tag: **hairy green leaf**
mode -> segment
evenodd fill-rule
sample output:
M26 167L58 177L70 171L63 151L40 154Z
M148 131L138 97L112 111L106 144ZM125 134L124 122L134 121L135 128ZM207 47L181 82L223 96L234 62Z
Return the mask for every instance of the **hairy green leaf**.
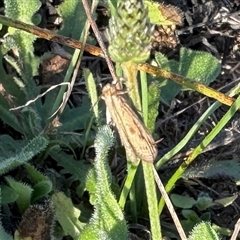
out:
M214 57L210 54L206 52L201 51L197 51L185 48L181 48L180 51L179 70L179 74L185 76L190 79L192 79L203 84L208 85L213 81L214 81L219 74L221 69L221 66L218 59Z
M218 60L210 54L205 52L195 51L185 48L180 48L180 58L179 62L172 60L168 60L164 55L160 53L156 54L156 59L158 66L174 73L179 74L187 78L200 83L207 85L214 81L220 72L221 66ZM168 80L161 77L157 77L162 85L161 92L161 98L163 102L169 105L172 100L179 92L183 88L178 84Z
M34 203L38 201L49 194L53 189L53 187L52 182L48 179L44 180L41 180L43 181L39 182L33 186L33 191L31 201L32 199L32 203Z
M148 89L148 106L149 104L148 113L148 120L147 125L150 132L153 132L155 128L155 122L158 114L158 110L160 97L160 84L155 81L152 81Z
M191 197L187 196L183 196L178 194L171 194L171 196L170 197L174 205L174 206L182 208L192 208L192 206L196 204L196 200L195 200Z
M109 177L108 175L109 173L107 162L107 154L109 150L112 146L114 141L113 134L111 130L108 126L103 126L105 127L100 128L97 134L95 142L96 156L94 163L96 176L97 180L96 193L96 200L94 214L90 220L90 224L85 227L82 232L79 239L88 239L89 232L93 233L93 236L99 236L104 233L106 239L127 239L128 234L126 220L125 222L124 216L110 188Z
M201 192L198 197L196 205L197 208L201 211L205 210L211 206L213 201L212 199L207 193Z
M76 0L73 0L69 1L63 1L57 9L58 13L60 14L63 19L63 27L59 32L59 34L76 39L79 39L80 34L83 29L85 23L87 19L83 6L81 1Z
M1 174L5 173L30 160L37 154L44 150L47 146L48 144L48 140L44 137L42 135L38 135L30 141L23 147L22 141L15 141L15 146L11 150L6 153L5 152L5 157L0 157L0 174Z
M31 34L24 32L20 30L16 30L13 35L16 45L19 49L20 57L23 61L24 59L24 64L22 74L24 74L26 78L33 77L31 76L37 75L37 71L38 63L39 63L33 55L34 51L33 45L32 45L36 38L37 37L32 34ZM33 16L40 7L42 3L38 0L33 0L27 4L26 5L26 1L22 0L6 0L4 1L5 5L5 15L8 17L22 21L26 23L33 24L32 20Z
M171 102L174 98L179 92L182 88L182 86L174 82L167 79L165 79L161 77L156 77L157 80L159 80L161 87L161 99L165 104L170 105ZM178 62L177 62L173 60L169 60L161 53L156 53L156 55L155 55L158 66L169 71L176 73L178 73L178 66L179 68Z
M18 194L18 197L16 201L17 204L20 212L23 213L29 207L31 202L31 198L33 190L31 187L24 183L19 182L10 177L5 177L5 179L10 187Z
M4 204L12 203L16 201L18 197L18 194L11 188L5 185L4 185L0 187L1 191L1 195L2 199L1 203Z
M209 222L202 222L198 224L194 227L194 228L189 237L189 240L218 240L220 239L215 231L211 226Z
M81 229L85 224L81 223L78 219L80 215L80 210L73 206L71 199L64 195L64 194L60 192L58 193L53 194L52 199L53 204L55 209L56 217L66 234L68 234L74 239L78 239Z
M97 90L96 83L93 77L93 75L89 69L83 69L84 73L84 77L86 82L87 91L88 91L90 97L93 110L96 119L100 118L99 117L99 113L98 104L97 104L99 99L97 94Z
M28 174L31 179L31 181L35 184L45 180L48 180L48 177L47 177L30 164L26 163L27 164L24 164L25 169L27 170Z
M194 223L200 222L199 221L200 219L196 212L190 209L183 209L181 212L184 217L188 220Z
M88 173L86 181L86 189L89 193L90 194L90 198L89 200L92 205L95 205L96 203L96 197L97 199L96 192L97 184L96 171L95 173L94 169L90 169L90 171Z
M59 131L70 131L81 130L85 129L86 125L86 122L91 118L92 114L93 113L88 110L91 108L90 102L88 99L84 98L81 106L77 108L72 109L66 108L66 110L65 110L60 118L60 122L62 123L62 126L59 127Z
M78 180L80 181L80 185L78 191L79 194L81 195L83 192L85 188L86 180L89 169L90 171L91 165L89 164L84 163L84 161L76 161L73 157L72 155L69 155L63 152L58 153L52 152L50 154L52 158L56 160L59 166L63 167L64 168L61 172L61 174L70 174L72 175L70 178L71 182Z

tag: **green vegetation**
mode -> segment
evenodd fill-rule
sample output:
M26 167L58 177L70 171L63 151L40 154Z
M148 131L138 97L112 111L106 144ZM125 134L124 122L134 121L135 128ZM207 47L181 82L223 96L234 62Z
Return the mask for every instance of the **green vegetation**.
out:
M139 219L147 219L146 227L150 229L152 239L161 239L164 231L164 222L161 218L164 202L155 186L153 170L154 164L157 170L175 154L181 150L209 115L221 105L217 103L208 109L201 119L189 131L181 143L153 164L139 161L136 165L127 160L127 170L124 183L119 183L111 171L109 164L116 143L115 135L105 121L103 114L103 102L97 102L101 95L98 91L92 73L87 69L82 70L89 96L83 96L80 106L74 108L67 105L61 110L63 102L67 101L65 91L70 90L70 77L74 67L71 63L63 84L59 84L45 93L46 87L35 84L34 79L43 60L34 54L34 43L38 37L17 29L9 28L2 39L0 55L0 118L6 130L0 137L0 169L1 183L0 200L2 208L14 209L23 221L15 231L14 237L5 231L3 221L0 217L0 235L2 240L43 240L44 238L29 232L24 220L33 221L37 210L41 212L41 204L49 200L44 211L55 213L48 215L48 223L35 231L45 232L51 239L69 236L73 239L128 239L131 223L137 223ZM141 114L145 124L156 139L160 138L154 131L155 122L158 115L159 104L164 103L169 105L180 91L192 91L163 77L146 75L144 72L138 75L137 66L149 59L151 42L152 24L172 25L172 21L166 20L158 11L159 4L148 1L143 2L126 0L117 2L108 0L111 18L108 31L109 43L109 55L116 64L118 76L126 87L126 92L134 106ZM215 80L220 72L221 67L217 59L208 53L181 48L178 62L170 59L158 52L151 61L154 65L206 86ZM219 234L212 228L209 208L216 204L206 193L200 193L197 200L192 198L175 194L170 195L173 205L181 210L184 218L181 222L183 228L190 240L199 239L220 239ZM239 97L234 104L183 165L169 177L166 189L168 194L180 178L188 179L196 173L189 166L230 120L240 106ZM87 19L80 0L69 1L65 0L57 10L63 20L63 28L57 33L76 39L80 39L80 34L85 31ZM27 5L25 0L4 0L4 16L37 26L42 19L38 12L42 3L38 0L30 1ZM201 177L208 178L217 175L216 169L225 168L225 174L233 178L236 183L239 179L239 166L234 159L230 161L234 164L234 173L232 166L224 162L209 166L207 172L201 171ZM92 164L87 160L86 152L91 151L93 145L96 153ZM8 74L3 66L3 62L13 70ZM221 204L233 201L233 199L224 199ZM237 90L233 89L230 94L235 95ZM87 42L94 42L89 36ZM133 36L127 38L131 30ZM173 233L172 237L178 237L177 233ZM66 51L73 52L66 47ZM122 151L118 149L119 156ZM74 54L79 54L77 49Z

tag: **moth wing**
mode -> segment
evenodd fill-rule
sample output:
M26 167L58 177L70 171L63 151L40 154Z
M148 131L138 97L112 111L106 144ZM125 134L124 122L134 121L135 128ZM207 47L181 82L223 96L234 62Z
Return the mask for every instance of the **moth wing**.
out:
M122 96L118 96L116 92L116 90L113 85L107 84L103 89L102 94L111 115L111 117L118 131L121 141L121 142L125 149L127 155L133 163L137 161L137 157L131 145L127 136L126 131L124 126L125 120L121 119L124 114L121 112L125 110L123 104L125 103L121 100Z
M135 162L137 157L147 162L153 162L157 155L157 151L154 140L146 128L143 122L139 118L136 113L132 110L123 96L118 95L116 87L109 84L104 87L103 92L103 96L105 100L107 106L110 112L112 119L115 124L120 136L121 141L124 146L126 150L127 155L131 158Z
M132 110L124 98L119 98L119 95L116 100L118 100L119 105L124 109L117 111L118 108L115 107L115 115L117 119L115 124L119 131L119 134L122 142L126 149L132 149L136 156L145 161L149 162L153 162L157 155L157 151L154 140L146 128L143 122L139 118L136 113ZM118 101L114 101L114 103L116 102ZM117 126L118 122L119 126Z

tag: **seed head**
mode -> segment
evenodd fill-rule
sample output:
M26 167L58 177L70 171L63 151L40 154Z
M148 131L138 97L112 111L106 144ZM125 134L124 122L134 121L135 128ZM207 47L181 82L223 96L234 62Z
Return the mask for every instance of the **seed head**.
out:
M136 63L140 63L146 61L149 57L151 45L151 38L153 31L153 26L150 24L148 16L148 10L144 6L143 2L138 0L121 0L117 8L117 14L111 18L109 23L108 36L110 45L108 49L111 57L114 61L119 62L123 62L132 61Z

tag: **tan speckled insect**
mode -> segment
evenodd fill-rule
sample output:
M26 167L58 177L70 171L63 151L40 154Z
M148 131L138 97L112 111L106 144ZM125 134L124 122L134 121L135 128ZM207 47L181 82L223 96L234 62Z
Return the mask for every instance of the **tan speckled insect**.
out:
M151 135L146 128L144 124L140 119L136 113L131 108L120 90L117 89L116 85L112 84L108 84L103 87L102 93L102 97L105 101L106 105L109 110L112 119L119 133L121 141L125 148L126 154L130 157L131 161L136 162L137 158L139 158L144 161L152 163L157 155L157 151L154 140Z

